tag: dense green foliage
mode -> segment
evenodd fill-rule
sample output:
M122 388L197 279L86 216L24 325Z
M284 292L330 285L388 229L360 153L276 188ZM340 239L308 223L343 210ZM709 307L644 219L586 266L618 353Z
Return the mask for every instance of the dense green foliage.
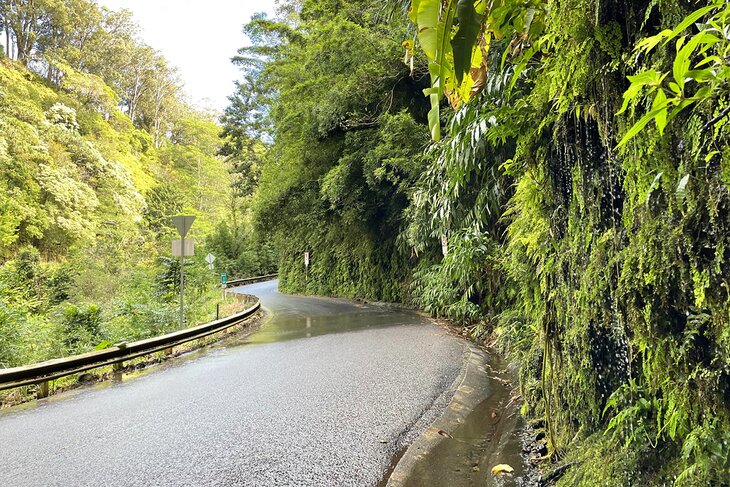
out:
M245 275L271 272L278 262L282 290L408 302L457 321L478 338L490 336L519 362L524 414L545 420L551 460L573 464L561 481L565 485L730 485L730 269L726 254L730 236L729 149L730 8L725 1L628 0L422 0L374 3L363 0L299 0L281 4L275 20L258 14L244 29L253 44L233 59L245 72L219 127L210 116L193 110L181 100L181 82L164 59L139 40L128 12L109 12L86 0L12 1L0 3L0 24L5 34L0 67L0 366L11 366L161 333L175 327L179 261L169 256L170 216L181 212L199 216L190 236L197 238L197 256L187 262L188 322L207 318L214 306L216 277L201 260L209 250L217 256L216 271Z
M241 52L248 85L259 90L247 106L267 135L245 132L246 140L257 139L265 148L256 160L262 174L255 198L255 222L278 237L283 288L289 290L412 301L425 309L457 320L478 336L494 335L499 345L521 363L521 387L525 414L546 420L551 459L573 463L561 481L565 485L726 485L730 483L730 271L727 260L730 213L728 158L730 15L726 2L590 0L413 1L409 24L399 6L412 2L389 2L389 9L360 1L308 0L288 3L275 22L261 17L247 26L257 45ZM307 274L301 255L309 250L312 262ZM423 151L428 132L438 141ZM441 238L447 239L447 254L441 258Z
M271 233L280 251L280 287L286 291L357 296L395 301L405 298L403 286L409 267L410 254L397 248L397 237L403 224L410 189L425 165L421 153L429 138L425 128L426 104L420 95L425 79L413 79L401 61L401 42L406 31L401 23L381 23L378 10L366 2L304 2L297 11L284 11L277 22L258 16L245 28L255 45L242 50L236 61L246 69L247 77L227 114L232 153L251 158L252 138L265 146L265 150L245 168L260 167L260 179L254 199L255 222L259 229ZM310 269L304 266L303 252L311 253Z
M503 8L520 9L519 2L505 2L482 19L485 31L497 27L503 43L490 43L506 62L491 64L489 77L511 81L458 110L451 123L459 127L441 147L437 166L454 186L469 172L488 181L481 189L486 206L475 196L427 183L428 210L463 206L483 217L455 216L444 231L458 241L464 226L489 238L486 245L478 238L440 264L439 273L449 275L449 260L462 260L461 272L471 269L474 252L486 246L481 278L450 279L477 303L489 302L482 315L490 317L502 344L522 361L522 390L528 414L546 417L552 453L581 462L564 478L564 484L723 484L728 482L730 365L728 342L728 268L725 255L729 212L724 149L728 134L721 116L727 104L728 9L721 1L692 15L675 2L544 2L511 31L494 19ZM484 149L469 141L466 146L481 151L488 163L460 151L464 140L484 140ZM528 44L523 52L511 48L517 39ZM540 16L543 30L526 29ZM657 130L645 129L649 121L656 121ZM509 183L508 199L499 197ZM498 219L488 220L493 207Z
M220 297L218 271L235 276L273 271L272 252L238 215L247 210L232 188L233 179L219 151L224 142L213 116L193 110L180 99L180 85L163 58L139 41L128 13L103 11L91 2L80 0L51 2L3 2L0 13L9 41L4 52L18 61L0 55L0 367L13 366L106 346L113 342L153 336L178 327L179 260L170 258L170 239L177 237L169 217L182 212L198 216L189 236L196 239L196 255L186 263L186 318L189 324L210 318ZM221 257L214 272L209 270L202 258L209 250ZM155 62L147 67L145 53Z

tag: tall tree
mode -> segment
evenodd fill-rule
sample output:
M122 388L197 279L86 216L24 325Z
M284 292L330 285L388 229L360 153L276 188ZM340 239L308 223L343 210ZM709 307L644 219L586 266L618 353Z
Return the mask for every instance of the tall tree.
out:
M32 52L39 37L45 33L44 29L51 27L47 19L53 11L58 6L58 2L54 0L8 0L0 6L6 31L15 48L15 56L18 61L27 65L31 58Z

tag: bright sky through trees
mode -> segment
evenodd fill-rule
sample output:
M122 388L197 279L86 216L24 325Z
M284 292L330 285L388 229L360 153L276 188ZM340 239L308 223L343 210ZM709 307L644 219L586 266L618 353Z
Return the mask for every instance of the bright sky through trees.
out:
M144 41L154 48L161 51L171 64L179 68L185 84L185 89L194 104L221 110L227 105L227 97L234 92L233 81L239 77L238 69L230 63L230 59L242 45L247 45L248 41L241 31L243 24L248 22L252 14L263 11L273 14L275 0L208 0L204 2L188 0L98 0L98 4L116 10L124 8L132 11L136 20L143 30L141 34Z

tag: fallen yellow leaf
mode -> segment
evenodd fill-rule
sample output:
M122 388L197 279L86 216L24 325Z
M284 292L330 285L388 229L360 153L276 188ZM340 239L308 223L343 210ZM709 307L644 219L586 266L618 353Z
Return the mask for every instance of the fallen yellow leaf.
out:
M506 464L499 464L491 468L491 474L496 476L497 475L505 473L512 473L514 470L510 465Z

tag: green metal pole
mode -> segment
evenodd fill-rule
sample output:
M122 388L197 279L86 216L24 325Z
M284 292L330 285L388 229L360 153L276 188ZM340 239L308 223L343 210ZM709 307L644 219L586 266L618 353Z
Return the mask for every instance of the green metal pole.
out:
M179 329L184 329L184 307L183 309L184 302L183 298L184 292L184 267L185 245L185 239L183 235L181 238L181 246L180 269L180 299L179 322Z

